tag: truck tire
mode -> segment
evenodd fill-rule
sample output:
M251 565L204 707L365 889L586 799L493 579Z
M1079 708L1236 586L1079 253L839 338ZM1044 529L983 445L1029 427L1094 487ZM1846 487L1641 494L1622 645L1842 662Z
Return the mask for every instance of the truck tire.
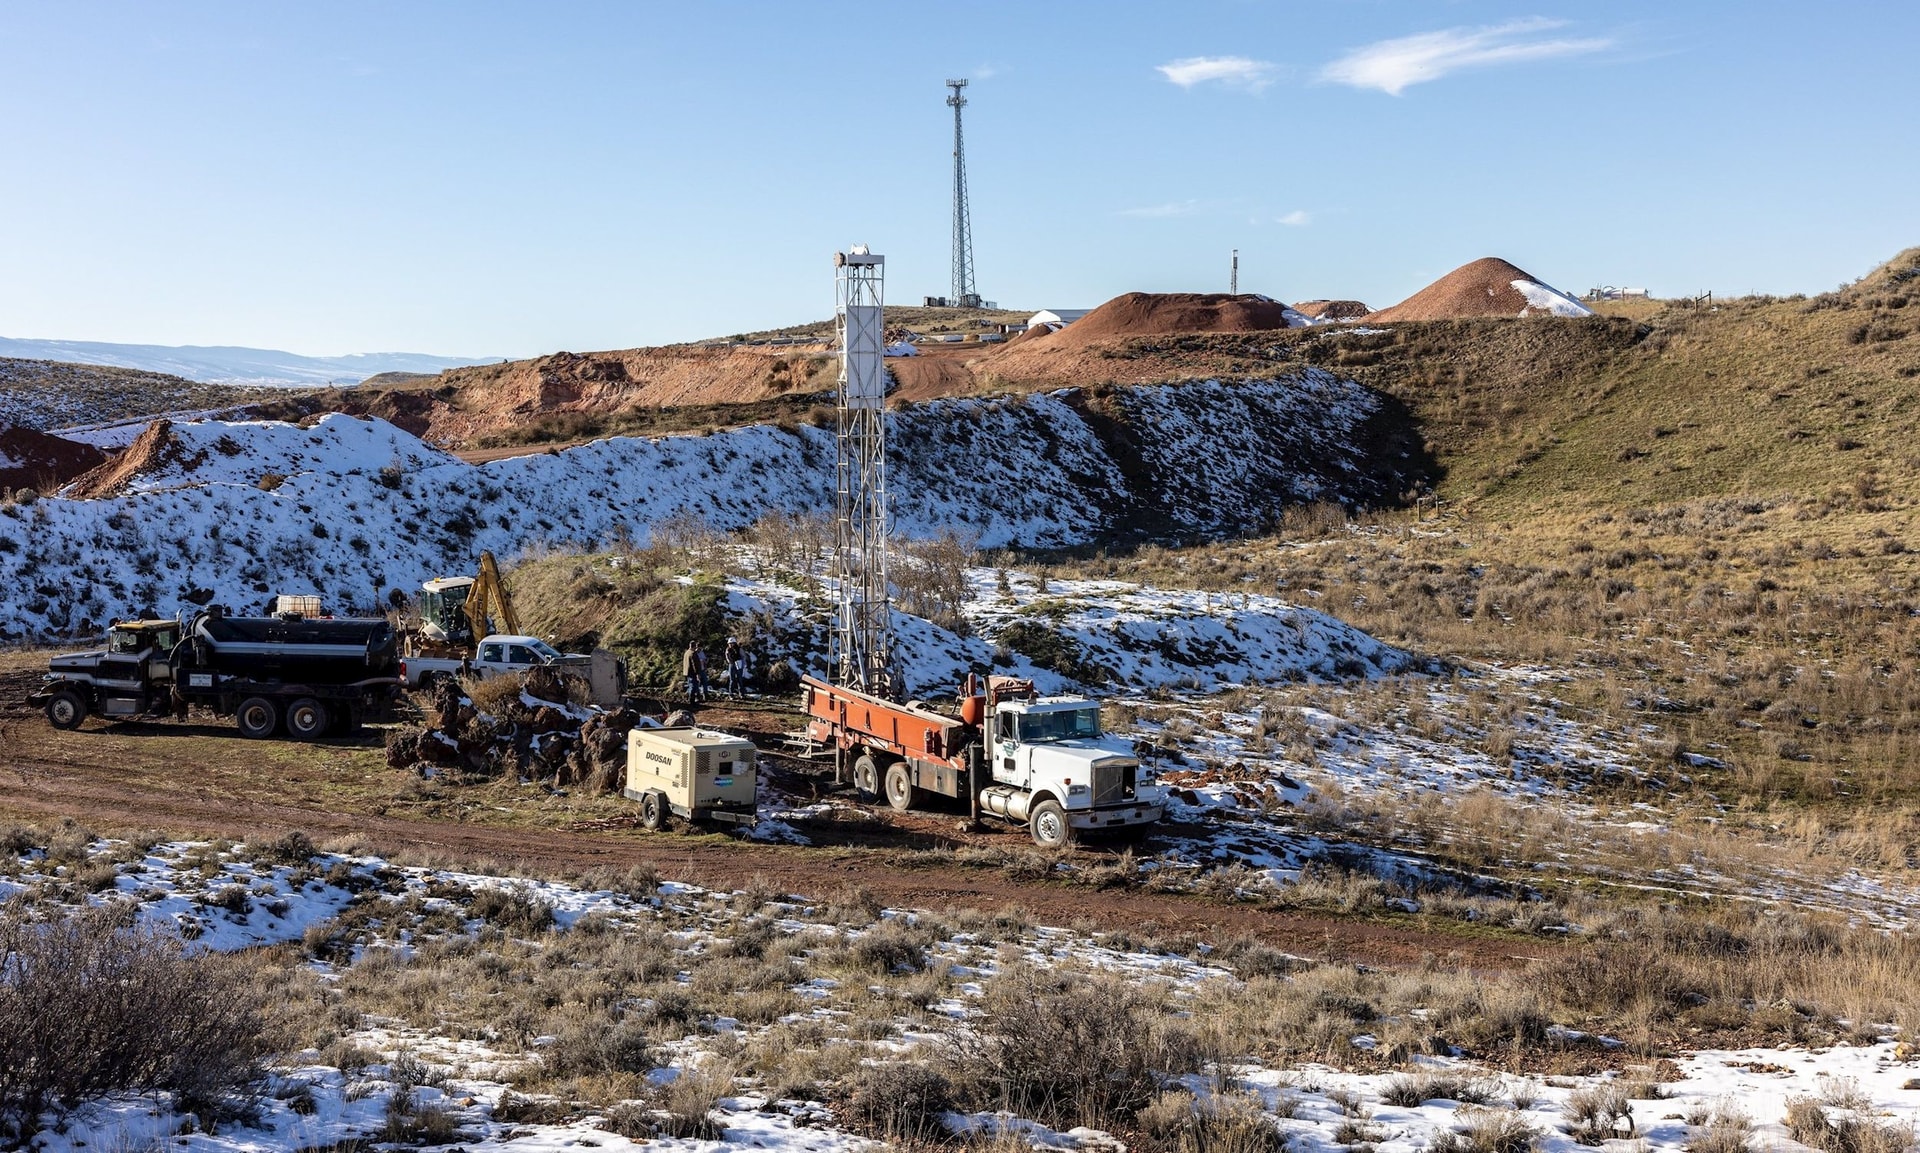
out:
M640 805L640 825L648 831L658 831L666 827L668 807L664 795L655 789L642 794Z
M295 739L309 741L320 739L330 731L331 719L328 706L314 698L305 697L296 699L288 705L285 715L285 721L288 734Z
M852 772L853 782L856 792L861 799L868 800L876 798L880 791L879 769L874 759L870 754L864 754L854 761Z
M890 807L899 812L906 812L922 803L921 790L914 785L910 766L904 761L896 761L888 766L885 776L885 796Z
M1058 801L1049 798L1034 806L1029 815L1029 830L1034 844L1046 848L1064 848L1074 842L1074 831L1068 822L1064 809Z
M261 697L252 697L242 700L235 713L236 726L242 736L251 739L264 739L273 736L279 726L280 716L278 707L272 699Z
M89 711L86 701L76 692L64 688L54 694L44 707L49 722L56 730L76 730L85 720Z

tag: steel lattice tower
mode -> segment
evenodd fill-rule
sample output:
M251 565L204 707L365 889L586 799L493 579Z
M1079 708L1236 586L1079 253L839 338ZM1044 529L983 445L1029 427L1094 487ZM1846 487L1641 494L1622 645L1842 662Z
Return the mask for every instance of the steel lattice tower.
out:
M967 79L951 79L945 82L952 91L946 102L954 111L953 181L952 300L957 307L979 307L980 299L975 283L973 252L965 170L962 112L967 103L962 90L968 85Z
M890 601L887 562L888 519L885 480L884 406L884 258L856 245L850 251L836 254L837 333L841 348L837 437L835 577L838 587L838 605L831 661L836 684L889 697L901 687L892 684Z

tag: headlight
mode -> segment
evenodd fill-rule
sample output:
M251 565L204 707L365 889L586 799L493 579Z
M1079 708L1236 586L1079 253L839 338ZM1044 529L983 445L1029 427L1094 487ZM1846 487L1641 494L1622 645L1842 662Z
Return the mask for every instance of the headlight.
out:
M1090 786L1083 784L1073 784L1068 786L1066 794L1070 797L1078 797L1090 795Z

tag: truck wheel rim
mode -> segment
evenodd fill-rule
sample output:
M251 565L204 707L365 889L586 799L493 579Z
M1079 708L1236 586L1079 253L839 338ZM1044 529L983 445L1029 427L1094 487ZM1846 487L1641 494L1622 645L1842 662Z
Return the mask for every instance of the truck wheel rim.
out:
M56 721L63 724L70 722L75 714L74 704L69 700L63 698L53 701L53 714Z
M1050 812L1040 815L1036 822L1036 827L1042 838L1049 843L1056 843L1060 838L1060 819Z

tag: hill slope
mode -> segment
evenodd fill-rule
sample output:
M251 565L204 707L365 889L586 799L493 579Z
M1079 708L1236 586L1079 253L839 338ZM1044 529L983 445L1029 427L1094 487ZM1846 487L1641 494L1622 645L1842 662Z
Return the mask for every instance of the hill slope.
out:
M255 606L274 593L320 593L331 605L370 607L436 573L469 570L481 548L505 555L625 535L643 542L663 522L692 519L723 531L745 527L769 512L813 514L831 506L835 435L812 425L752 426L710 435L615 439L472 466L383 421L331 415L308 427L276 422L155 424L132 449L73 486L94 499L47 498L26 506L0 505L0 583L20 593L0 603L0 636L85 634L114 616L212 598L236 608ZM889 411L889 481L897 532L921 537L956 530L987 545L1068 546L1110 540L1248 532L1272 523L1285 503L1318 500L1375 504L1421 482L1424 459L1407 440L1398 405L1317 369L1259 383L1189 385L936 402Z
M168 374L98 365L39 360L0 359L0 426L16 425L41 431L111 422L169 412L226 410L267 398L285 398L281 391L203 383Z
M378 353L325 357L306 356L283 351L231 346L168 346L79 341L37 340L0 337L0 356L108 366L177 376L200 383L308 387L355 383L385 372L431 373L458 366L481 363L486 359L444 357L409 353Z

